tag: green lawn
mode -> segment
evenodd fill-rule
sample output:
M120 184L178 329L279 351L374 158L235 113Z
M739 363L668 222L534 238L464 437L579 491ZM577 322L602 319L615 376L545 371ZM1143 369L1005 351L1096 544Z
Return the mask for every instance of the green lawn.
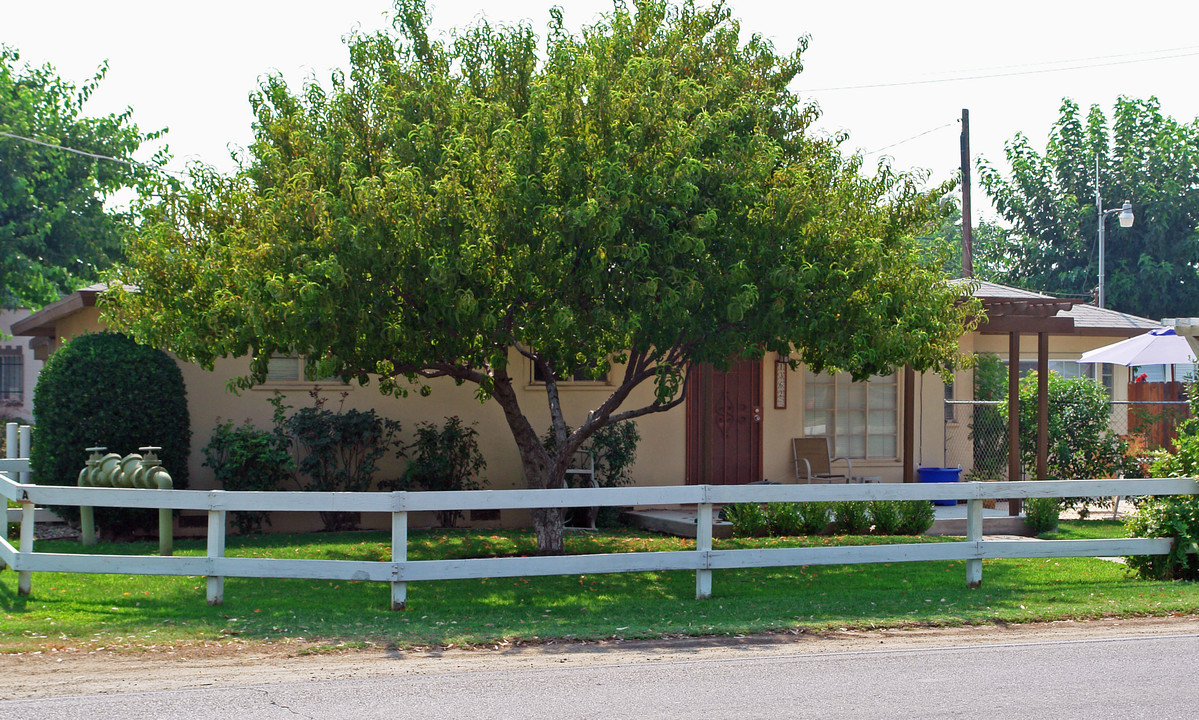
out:
M55 646L135 648L228 639L360 644L368 642L403 646L485 644L527 640L716 635L808 629L893 627L914 624L948 625L1199 612L1199 584L1148 582L1127 578L1123 565L1092 558L985 561L982 589L965 588L965 561L954 561L714 571L712 599L696 601L694 572L674 572L425 582L408 584L409 610L391 613L387 583L227 578L223 607L206 606L204 577L176 577L34 574L32 596L19 597L13 571L0 572L0 652ZM230 537L228 555L389 560L389 537L384 532ZM531 533L515 531L439 531L412 533L409 557L417 559L527 554L536 546ZM569 553L690 549L692 541L623 530L568 536ZM715 548L913 541L909 538L820 538L715 541ZM96 545L94 553L155 553L156 543ZM38 550L80 552L79 544L66 541L39 541ZM177 541L177 554L204 554L202 541ZM1079 529L1063 522L1063 532L1094 533L1090 520Z

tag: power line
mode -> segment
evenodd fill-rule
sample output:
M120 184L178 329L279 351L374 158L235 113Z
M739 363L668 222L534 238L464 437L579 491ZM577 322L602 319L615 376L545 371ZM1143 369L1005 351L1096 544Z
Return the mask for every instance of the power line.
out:
M181 175L156 166L136 161L113 157L81 150L43 141L2 131L0 131L0 136L24 141L38 145L71 153L95 159L111 161L133 166L139 166L153 171L183 177Z
M1132 64L1188 57L1199 56L1199 46L1194 46L1154 52L1161 53L1174 53L1163 55L1159 54L1153 57L1132 57L1128 55L1104 56L1079 60L1069 60L1026 66L1007 66L1038 68L1033 69L1006 71L983 71L979 74L942 78L819 88L803 90L801 92L813 93L911 86L1041 74ZM1064 63L1075 63L1065 67L1040 67L1040 65L1059 65ZM1091 62L1095 60L1107 60L1104 62Z
M868 157L917 139L924 136L951 126L959 121L956 120L930 129L908 138L877 149L864 154L863 157Z

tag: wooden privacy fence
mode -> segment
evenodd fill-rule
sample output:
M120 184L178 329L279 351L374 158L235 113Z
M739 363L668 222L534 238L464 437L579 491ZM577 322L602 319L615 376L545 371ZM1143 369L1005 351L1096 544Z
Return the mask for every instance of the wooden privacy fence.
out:
M957 560L966 560L966 582L973 587L981 584L983 559L1149 555L1169 553L1172 541L1164 538L1042 541L1034 542L987 540L982 535L982 500L996 495L996 483L684 486L441 492L348 493L167 490L60 487L16 483L6 473L28 471L27 460L0 460L0 494L23 505L19 549L0 539L0 559L20 573L19 593L30 592L30 573L41 572L206 576L208 604L221 604L225 577L288 578L390 582L392 610L405 607L408 581L684 570L696 572L696 598L711 597L713 570L760 567ZM415 561L407 558L408 516L412 511L682 505L698 506L697 537L694 550L539 557L518 557ZM791 502L857 500L931 500L958 499L967 500L967 536L963 542L861 546L714 550L712 544L712 505L748 502ZM32 511L35 504L202 510L209 514L206 556L137 556L35 552ZM284 559L225 556L226 513L245 510L319 512L391 512L392 556L390 561ZM1007 498L1130 496L1199 494L1199 485L1192 479L1037 481L1003 483L1002 495Z

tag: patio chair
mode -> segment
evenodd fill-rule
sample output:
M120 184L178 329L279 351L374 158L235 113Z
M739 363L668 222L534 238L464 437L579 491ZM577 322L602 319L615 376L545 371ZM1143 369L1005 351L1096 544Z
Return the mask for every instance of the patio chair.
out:
M823 436L812 436L792 439L796 482L809 484L816 483L849 483L855 480L850 458L832 456L831 438ZM834 473L831 464L835 461L844 461L846 465L846 473Z

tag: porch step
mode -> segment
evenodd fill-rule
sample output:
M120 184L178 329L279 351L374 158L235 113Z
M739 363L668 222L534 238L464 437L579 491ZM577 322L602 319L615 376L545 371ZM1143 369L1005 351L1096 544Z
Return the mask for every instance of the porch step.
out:
M680 537L695 538L697 534L697 514L695 509L656 509L629 510L622 513L622 520L634 527ZM713 538L732 538L732 523L721 520L714 516L713 523Z
M1034 536L1027 526L1023 516L1014 517L983 517L983 535L1007 535ZM948 518L936 520L933 525L925 534L940 536L965 536L967 532L967 520L963 518Z

